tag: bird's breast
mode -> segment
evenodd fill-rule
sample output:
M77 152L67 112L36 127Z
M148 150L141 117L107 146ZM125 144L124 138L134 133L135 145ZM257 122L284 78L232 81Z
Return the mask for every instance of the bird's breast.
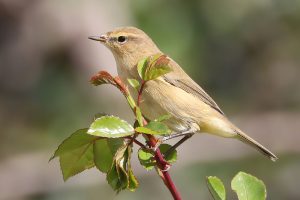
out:
M161 79L160 79L153 80L146 83L145 88L143 92L141 106L142 111L148 119L153 120L163 115L169 115L172 117L165 122L172 130L177 131L175 132L189 129L191 126L195 126L197 120L193 119L192 115L190 113L191 110L188 105L183 98L179 96L183 94L178 94L176 90L171 86Z

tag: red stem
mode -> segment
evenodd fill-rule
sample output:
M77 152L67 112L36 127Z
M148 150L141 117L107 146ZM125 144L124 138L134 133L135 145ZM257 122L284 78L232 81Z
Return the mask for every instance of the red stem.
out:
M172 195L175 200L181 200L181 198L180 194L175 185L168 171L167 171L169 167L167 162L164 159L159 149L158 148L155 152L155 159L158 165L158 166L161 170L163 176L163 180L165 184L168 188ZM157 141L156 141L155 137L151 135L147 135L148 139L149 137L149 142L152 147L155 147Z
M166 162L162 154L158 148L155 152L155 156L154 156L157 163L158 168L162 173L161 177L167 187L175 200L181 200L181 198L180 194L175 185L168 171L166 170L168 170L170 166L169 166L168 162ZM119 77L116 77L113 79L117 86L122 92L125 96L128 95L127 87L124 85ZM146 82L142 80L140 90L139 88L137 102L137 106L139 106L142 99L142 93ZM157 140L154 136L147 134L143 134L149 139L149 143L150 147L154 147L156 146ZM133 140L136 144L140 145L138 141ZM144 118L144 125L147 125L147 122Z
M155 152L155 156L154 156L157 163L159 169L162 173L162 178L165 184L171 193L174 199L175 200L181 200L181 198L180 194L175 185L168 171L170 166L169 165L167 161L166 162L159 148L157 148L157 149ZM138 92L137 105L138 106L140 105L142 94L146 82L142 80L141 86ZM145 134L149 140L149 143L150 147L155 147L157 142L157 140L154 136L147 134ZM147 125L147 121L145 119L144 121L144 125Z
M175 185L172 179L171 178L170 174L166 171L164 171L163 173L162 171L164 178L164 182L168 184L169 191L170 191L174 199L175 200L181 200L181 198L180 194Z

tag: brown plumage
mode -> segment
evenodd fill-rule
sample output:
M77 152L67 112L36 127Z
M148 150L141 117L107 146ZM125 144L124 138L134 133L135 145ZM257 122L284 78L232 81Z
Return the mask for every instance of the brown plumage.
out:
M154 80L148 81L145 86L141 107L143 113L147 118L152 120L162 115L168 114L173 117L164 122L175 132L178 132L190 129L196 132L204 132L228 138L236 138L254 147L274 161L278 158L271 152L253 139L248 136L229 121L223 112L215 102L197 83L192 80L176 62L170 58L169 66L172 70L171 72ZM124 83L127 83L127 78L132 78L139 79L136 67L137 63L142 59L161 52L149 36L142 31L134 27L126 27L113 30L99 37L91 37L90 39L99 41L109 48L112 52L115 58L117 65L118 73ZM130 91L134 94L134 90Z

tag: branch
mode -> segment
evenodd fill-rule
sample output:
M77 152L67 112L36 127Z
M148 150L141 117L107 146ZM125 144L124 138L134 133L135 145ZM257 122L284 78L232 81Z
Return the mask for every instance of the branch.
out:
M170 168L168 163L164 160L163 156L158 148L155 152L155 159L159 167L159 169L162 173L162 177L165 184L168 188L172 195L175 200L181 200L181 198L180 194L175 185L168 171L166 171ZM155 147L157 142L156 138L155 137L151 135L147 135L151 147Z
M165 160L159 148L157 148L157 149L155 152L155 159L158 166L159 174L162 179L172 195L175 200L181 200L181 198L180 194L175 185L168 171L170 168L170 166L168 162L166 161ZM152 135L146 134L142 134L149 139L149 146L153 148L156 147L157 141L157 139ZM144 87L146 83L145 81L142 81L141 86L138 92L137 102L137 106L139 106L141 102L142 98L142 94ZM147 125L147 121L145 119L144 122L143 126Z
M131 96L127 87L121 80L119 77L112 77L108 72L104 71L100 71L97 75L93 76L90 82L95 85L107 84L111 84L118 88L122 92L134 113L136 116L136 110L139 106L142 100L142 95L146 81L142 80L140 90L139 88L137 102L135 102ZM181 200L181 197L168 171L170 169L170 165L164 158L159 148L158 147L154 154L154 157L156 161L157 166L156 168L159 175L162 179L172 195L175 200ZM147 141L150 148L155 148L157 144L157 139L152 135L147 134L143 134ZM147 147L134 138L138 135L132 137L126 137L131 140L131 144L133 142L145 149ZM139 126L144 126L148 124L144 117L142 121L143 123Z

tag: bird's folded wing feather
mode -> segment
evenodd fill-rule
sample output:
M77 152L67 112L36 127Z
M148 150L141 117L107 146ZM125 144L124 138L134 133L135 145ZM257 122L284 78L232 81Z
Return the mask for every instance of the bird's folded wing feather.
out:
M182 70L176 62L170 59L170 61L167 65L173 70L169 73L165 74L162 78L168 83L185 91L195 96L205 103L207 104L217 111L223 115L224 115L224 113L209 95L195 82Z

